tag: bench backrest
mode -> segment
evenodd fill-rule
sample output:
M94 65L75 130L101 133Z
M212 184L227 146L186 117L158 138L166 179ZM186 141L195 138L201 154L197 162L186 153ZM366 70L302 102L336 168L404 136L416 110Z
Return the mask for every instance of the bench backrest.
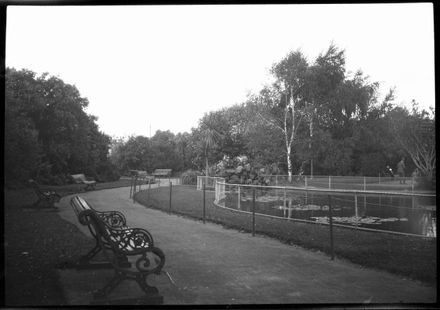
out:
M84 181L88 181L87 180L84 174L74 174L76 175L71 175L71 176L76 183L80 183Z
M149 246L154 246L153 238L149 232L141 229L123 228L112 227L100 216L98 211L95 211L82 197L76 196L71 199L72 207L79 212L78 215L78 219L81 224L88 226L90 231L100 245L101 249L112 249L115 254L125 255L129 252L132 255L137 253L135 248ZM140 233L137 231L143 231Z
M72 198L70 203L78 218L79 220L79 215L82 211L89 210L93 210L91 206L81 197L77 196L76 196Z
M79 196L76 196L71 199L71 205L75 212L79 220L79 215L82 211L87 210L91 210L99 216L101 220L113 228L117 228L126 227L126 218L121 212L117 211L107 211L101 212L94 209L86 200Z
M107 225L93 208L81 197L76 196L71 199L71 205L77 215L79 222L83 225L87 225L91 233L101 245L102 248L113 248L112 244L114 241L111 237L111 227Z
M171 174L172 170L173 169L156 169L153 173L153 175L158 176L167 176Z

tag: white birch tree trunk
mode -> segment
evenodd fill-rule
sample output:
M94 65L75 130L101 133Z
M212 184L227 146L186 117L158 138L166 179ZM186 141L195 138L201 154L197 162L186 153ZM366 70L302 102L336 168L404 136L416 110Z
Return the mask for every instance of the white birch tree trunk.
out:
M293 168L291 159L293 143L295 139L297 130L300 124L302 119L302 114L296 121L295 114L295 104L294 97L295 96L291 95L289 102L284 109L284 115L283 120L279 119L273 119L269 116L263 116L261 113L257 112L260 118L270 125L280 130L283 134L285 143L286 151L286 159L287 165L288 181L292 182ZM290 115L291 121L291 125L288 124L288 119ZM293 90L291 87L291 94L293 94ZM287 98L287 92L286 94L286 100Z

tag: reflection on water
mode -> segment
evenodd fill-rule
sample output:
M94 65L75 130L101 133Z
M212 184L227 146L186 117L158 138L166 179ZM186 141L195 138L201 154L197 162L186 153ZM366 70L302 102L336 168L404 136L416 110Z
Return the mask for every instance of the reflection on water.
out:
M431 237L436 237L436 216L431 212L427 213L425 213L421 218L419 226L420 225L421 226L423 230L422 234Z
M332 195L331 201L333 222L339 224L385 230L416 234L432 237L436 237L436 204L435 197L415 197L375 195L360 195L356 197L352 194ZM284 193L281 189L278 193L259 191L256 196L255 212L270 215L281 217L314 221L320 223L328 223L329 207L328 195L294 192ZM238 194L230 191L224 202L228 208L237 208L238 204L240 209L246 211L252 211L252 192L241 191L240 196L240 203L238 203Z

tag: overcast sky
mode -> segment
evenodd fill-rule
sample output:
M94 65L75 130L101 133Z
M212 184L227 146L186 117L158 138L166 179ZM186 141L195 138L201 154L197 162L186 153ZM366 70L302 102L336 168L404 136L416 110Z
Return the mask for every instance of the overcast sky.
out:
M300 48L311 62L332 43L346 51L346 70L354 72L360 68L373 81L381 82L380 94L382 99L390 87L396 87L396 102L407 106L413 98L424 108L435 106L433 4L411 4L282 5L162 6L9 6L7 12L6 66L18 69L27 68L39 74L46 72L76 86L83 97L87 97L90 103L87 112L98 117L98 124L103 132L113 136L143 135L148 136L158 130L170 130L175 133L189 131L196 126L204 113L243 102L249 92L258 92L270 79L269 70L273 63L280 61L289 52Z

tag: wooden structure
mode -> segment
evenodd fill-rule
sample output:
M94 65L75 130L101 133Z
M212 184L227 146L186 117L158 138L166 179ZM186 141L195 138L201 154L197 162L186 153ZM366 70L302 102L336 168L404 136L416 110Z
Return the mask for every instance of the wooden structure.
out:
M152 175L156 177L168 177L168 179L171 175L172 169L155 169L155 170Z
M59 202L61 198L61 195L60 195L54 191L48 191L50 190L43 191L40 187L38 183L32 179L31 180L30 178L29 183L34 191L38 198L37 202L33 204L34 207L39 208L51 208L56 209L54 203Z
M76 175L71 175L71 176L73 180L76 184L84 184L85 186L84 190L93 190L95 189L96 181L91 179L85 178L87 177L83 174L74 174Z

